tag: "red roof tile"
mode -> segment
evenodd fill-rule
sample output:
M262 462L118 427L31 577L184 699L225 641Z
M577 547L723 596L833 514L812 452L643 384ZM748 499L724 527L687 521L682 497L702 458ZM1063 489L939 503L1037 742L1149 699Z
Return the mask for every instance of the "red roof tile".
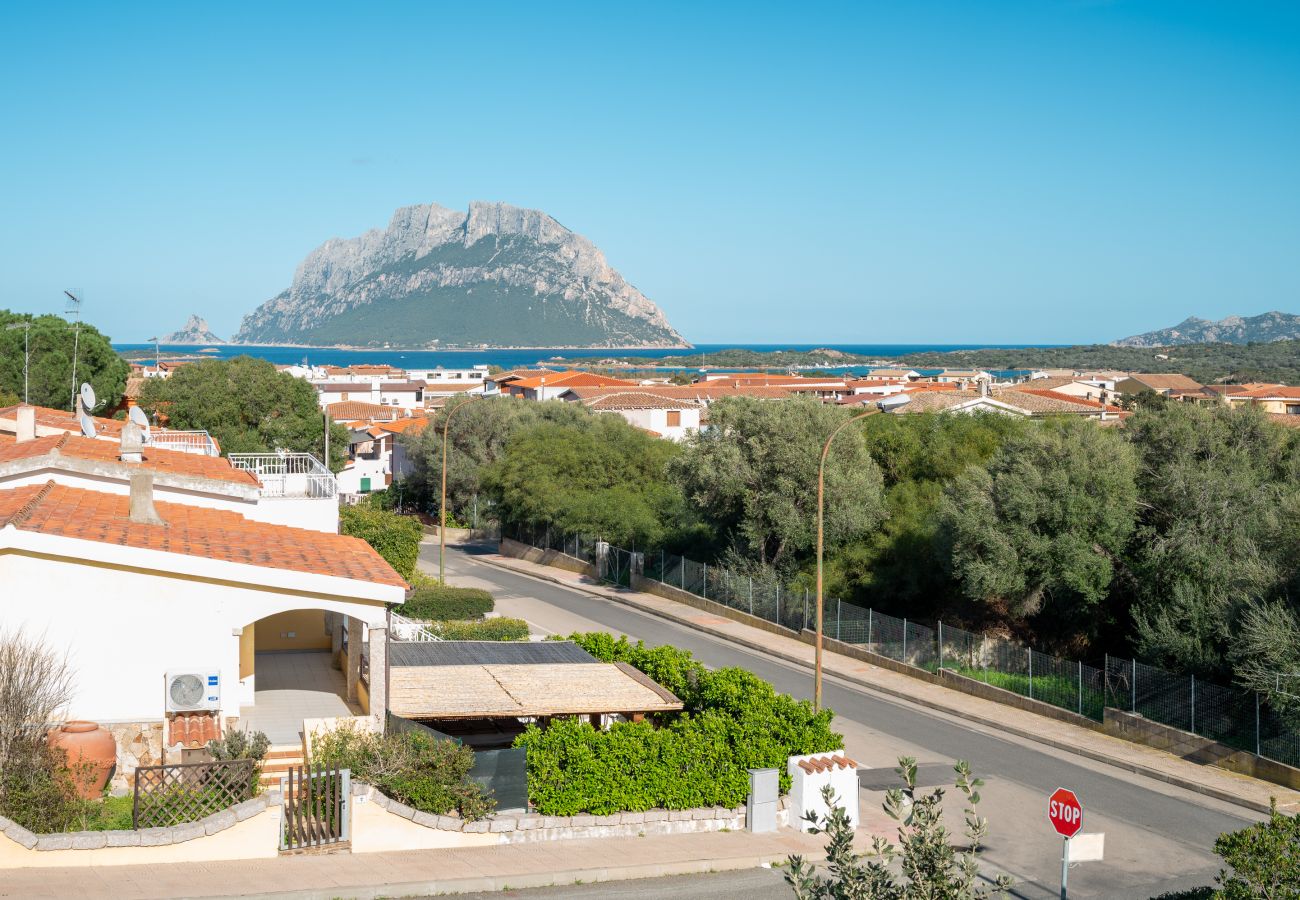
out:
M209 741L220 739L221 735L220 721L214 712L191 712L176 714L169 720L167 746L179 744L185 749L199 749L205 747Z
M51 482L0 491L0 528L10 526L25 531L231 562L406 587L405 581L369 544L357 538L253 521L233 512L159 501L154 504L165 525L151 525L130 521L128 496L69 487Z
M62 434L42 437L20 443L7 443L0 447L0 463L22 459L31 459L55 452L60 456L90 461L120 462L120 443L88 438L80 435ZM256 486L260 483L252 473L233 467L227 459L158 448L145 445L142 462L130 464L164 473L193 476Z

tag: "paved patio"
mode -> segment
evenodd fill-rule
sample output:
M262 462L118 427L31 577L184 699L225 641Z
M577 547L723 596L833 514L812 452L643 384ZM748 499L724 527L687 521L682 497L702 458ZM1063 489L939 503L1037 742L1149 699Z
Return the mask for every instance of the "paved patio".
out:
M346 700L346 682L344 674L332 666L329 651L279 651L255 653L255 705L242 707L239 728L266 733L273 745L294 744L300 742L303 719L355 715L363 713L359 706Z

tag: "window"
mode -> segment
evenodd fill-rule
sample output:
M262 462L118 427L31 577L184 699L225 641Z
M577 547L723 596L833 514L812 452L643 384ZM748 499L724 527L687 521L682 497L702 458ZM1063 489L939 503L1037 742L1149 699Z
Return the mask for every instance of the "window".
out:
M1286 407L1286 414L1291 415L1300 415L1300 404L1288 404Z
M667 427L681 427L681 410L669 410L667 413Z
M346 401L350 398L348 392L342 392L341 395L341 399L342 401Z

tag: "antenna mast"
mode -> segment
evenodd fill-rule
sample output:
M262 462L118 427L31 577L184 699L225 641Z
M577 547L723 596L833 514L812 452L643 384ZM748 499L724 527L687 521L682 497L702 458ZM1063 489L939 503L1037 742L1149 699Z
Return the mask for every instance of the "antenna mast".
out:
M24 405L29 405L29 366L30 360L29 341L31 321L29 318L21 322L13 323L6 325L6 330L15 330L21 327L24 331L24 365L23 369L24 387L24 392L23 401Z
M72 397L70 408L75 413L78 394L76 371L79 346L79 331L82 300L66 289L64 293L69 299L69 304L64 315L77 318L74 325L74 349L72 369L71 389Z

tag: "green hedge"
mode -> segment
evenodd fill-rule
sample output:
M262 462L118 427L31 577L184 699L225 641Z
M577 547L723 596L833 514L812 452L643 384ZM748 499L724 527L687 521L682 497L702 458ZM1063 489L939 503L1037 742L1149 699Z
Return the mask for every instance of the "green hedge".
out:
M475 621L450 621L433 623L432 628L441 637L446 640L487 641L516 641L527 640L529 636L529 626L523 619L500 617Z
M514 743L528 750L529 797L539 813L547 815L602 814L658 808L678 809L705 806L740 806L748 795L748 768L778 768L783 792L790 787L785 767L788 756L842 748L842 736L830 730L832 711L814 712L810 703L777 693L769 683L738 667L709 672L687 652L669 647L649 648L597 633L570 636L600 660L627 662L679 695L687 710L656 728L652 723L616 723L606 732L574 719L555 720L546 731L532 725Z
M354 506L341 506L340 511L340 530L342 534L358 537L366 541L404 578L409 580L414 576L423 531L417 520L365 504L359 504Z
M424 621L466 620L481 619L494 609L494 598L485 590L440 584L430 579L418 583L409 599L395 610L408 618Z

